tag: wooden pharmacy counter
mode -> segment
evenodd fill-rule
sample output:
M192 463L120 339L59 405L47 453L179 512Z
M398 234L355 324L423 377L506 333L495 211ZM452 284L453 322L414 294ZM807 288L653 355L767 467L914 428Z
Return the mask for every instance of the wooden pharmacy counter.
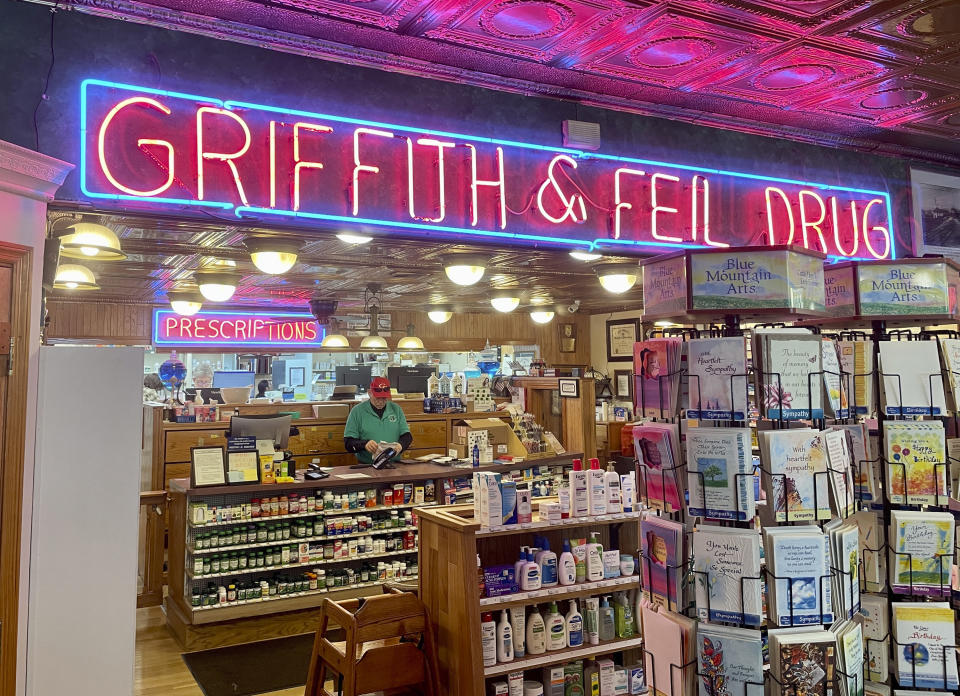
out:
M382 582L375 581L328 589L310 590L293 594L213 606L192 607L189 600L191 583L208 577L219 583L227 583L231 577L266 577L277 571L300 569L305 572L316 566L328 568L379 560L395 560L416 557L416 548L330 561L325 560L202 576L194 576L193 559L215 553L216 549L193 548L197 532L262 522L281 522L308 517L342 517L388 513L393 510L401 512L430 504L409 503L348 510L301 513L232 522L192 524L189 517L191 503L202 502L218 505L229 499L234 501L280 495L287 491L309 492L333 489L342 492L353 490L385 489L395 484L470 476L474 470L468 466L449 466L421 462L406 464L400 462L395 469L377 470L371 468L334 470L328 478L315 481L298 480L294 483L243 485L191 488L188 479L174 479L170 485L169 530L169 592L165 602L167 625L184 650L198 650L261 639L308 633L316 629L320 605L324 598L341 599L377 594L382 591ZM221 547L226 552L303 542L323 543L369 535L378 536L416 531L410 527L387 529L329 536L324 534L275 542L262 542ZM540 455L515 463L482 465L479 470L503 473L531 467L568 467L574 457L581 457L580 452L561 455Z

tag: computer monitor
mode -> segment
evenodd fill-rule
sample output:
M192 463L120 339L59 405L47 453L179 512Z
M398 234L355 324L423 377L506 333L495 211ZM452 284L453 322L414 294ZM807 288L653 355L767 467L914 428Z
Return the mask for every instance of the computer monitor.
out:
M364 393L368 390L372 377L372 365L352 365L350 366L336 366L335 371L336 381L336 385L340 386L347 385L352 385L357 387L359 393Z
M290 415L279 416L275 415L247 415L245 416L232 416L230 422L230 436L235 437L245 436L263 440L272 440L277 449L286 449L288 444L292 419Z
M391 387L402 393L422 393L428 396L428 380L430 376L436 374L436 369L432 366L406 367L390 366L388 370L388 377Z

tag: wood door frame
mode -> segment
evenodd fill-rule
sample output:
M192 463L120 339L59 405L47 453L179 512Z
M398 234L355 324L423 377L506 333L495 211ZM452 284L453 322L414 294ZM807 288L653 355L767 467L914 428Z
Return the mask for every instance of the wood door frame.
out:
M10 360L13 373L8 379L3 427L5 431L0 466L2 481L0 488L0 599L0 616L4 618L0 636L0 696L13 695L16 688L18 641L18 614L20 598L20 572L25 444L26 438L30 322L32 301L31 284L33 250L29 247L0 241L0 264L12 266L10 335L16 339Z

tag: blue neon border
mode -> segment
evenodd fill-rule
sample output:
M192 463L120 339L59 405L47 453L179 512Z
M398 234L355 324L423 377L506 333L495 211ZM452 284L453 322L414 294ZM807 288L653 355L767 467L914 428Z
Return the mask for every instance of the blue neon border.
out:
M522 233L513 233L496 230L465 228L317 213L287 211L251 206L235 206L229 203L173 198L146 197L92 192L87 188L87 86L96 86L194 101L229 109L249 109L294 116L306 117L376 128L386 128L412 133L446 137L470 141L567 155L584 160L594 159L633 164L641 164L730 177L802 186L826 190L860 193L882 197L886 202L890 240L890 260L896 259L895 232L891 197L888 192L848 187L718 169L584 151L562 147L551 147L529 143L414 127L232 100L224 101L219 99L92 78L82 80L80 88L80 115L81 135L80 158L80 189L85 196L99 199L148 201L174 205L232 210L239 219L247 212L253 216L272 215L284 217L370 225L381 227L439 231L459 235L478 236L560 244L592 251L606 245L666 249L691 249L714 248L707 245L598 238L591 241ZM828 261L861 260L876 260L871 256L828 256Z
M171 315L179 317L173 310L157 306L153 311L153 319L152 344L157 347L192 347L199 348L203 347L222 348L237 347L237 346L281 349L285 352L302 347L321 347L322 341L325 336L325 331L323 327L318 326L318 342L269 343L244 341L200 343L195 342L164 339L158 339L159 322L161 315ZM281 317L316 320L312 314L291 312L271 312L213 311L201 311L192 316L247 316Z

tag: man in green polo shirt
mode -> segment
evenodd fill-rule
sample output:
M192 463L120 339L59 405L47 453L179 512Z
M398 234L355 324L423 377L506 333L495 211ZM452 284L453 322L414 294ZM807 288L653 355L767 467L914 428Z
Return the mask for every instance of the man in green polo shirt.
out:
M382 377L375 377L371 383L369 391L369 400L359 404L350 411L345 427L344 440L346 451L357 454L358 461L362 464L372 464L381 442L392 444L397 452L393 459L399 458L401 452L409 448L412 443L412 437L404 414L401 408L392 402L389 380Z

